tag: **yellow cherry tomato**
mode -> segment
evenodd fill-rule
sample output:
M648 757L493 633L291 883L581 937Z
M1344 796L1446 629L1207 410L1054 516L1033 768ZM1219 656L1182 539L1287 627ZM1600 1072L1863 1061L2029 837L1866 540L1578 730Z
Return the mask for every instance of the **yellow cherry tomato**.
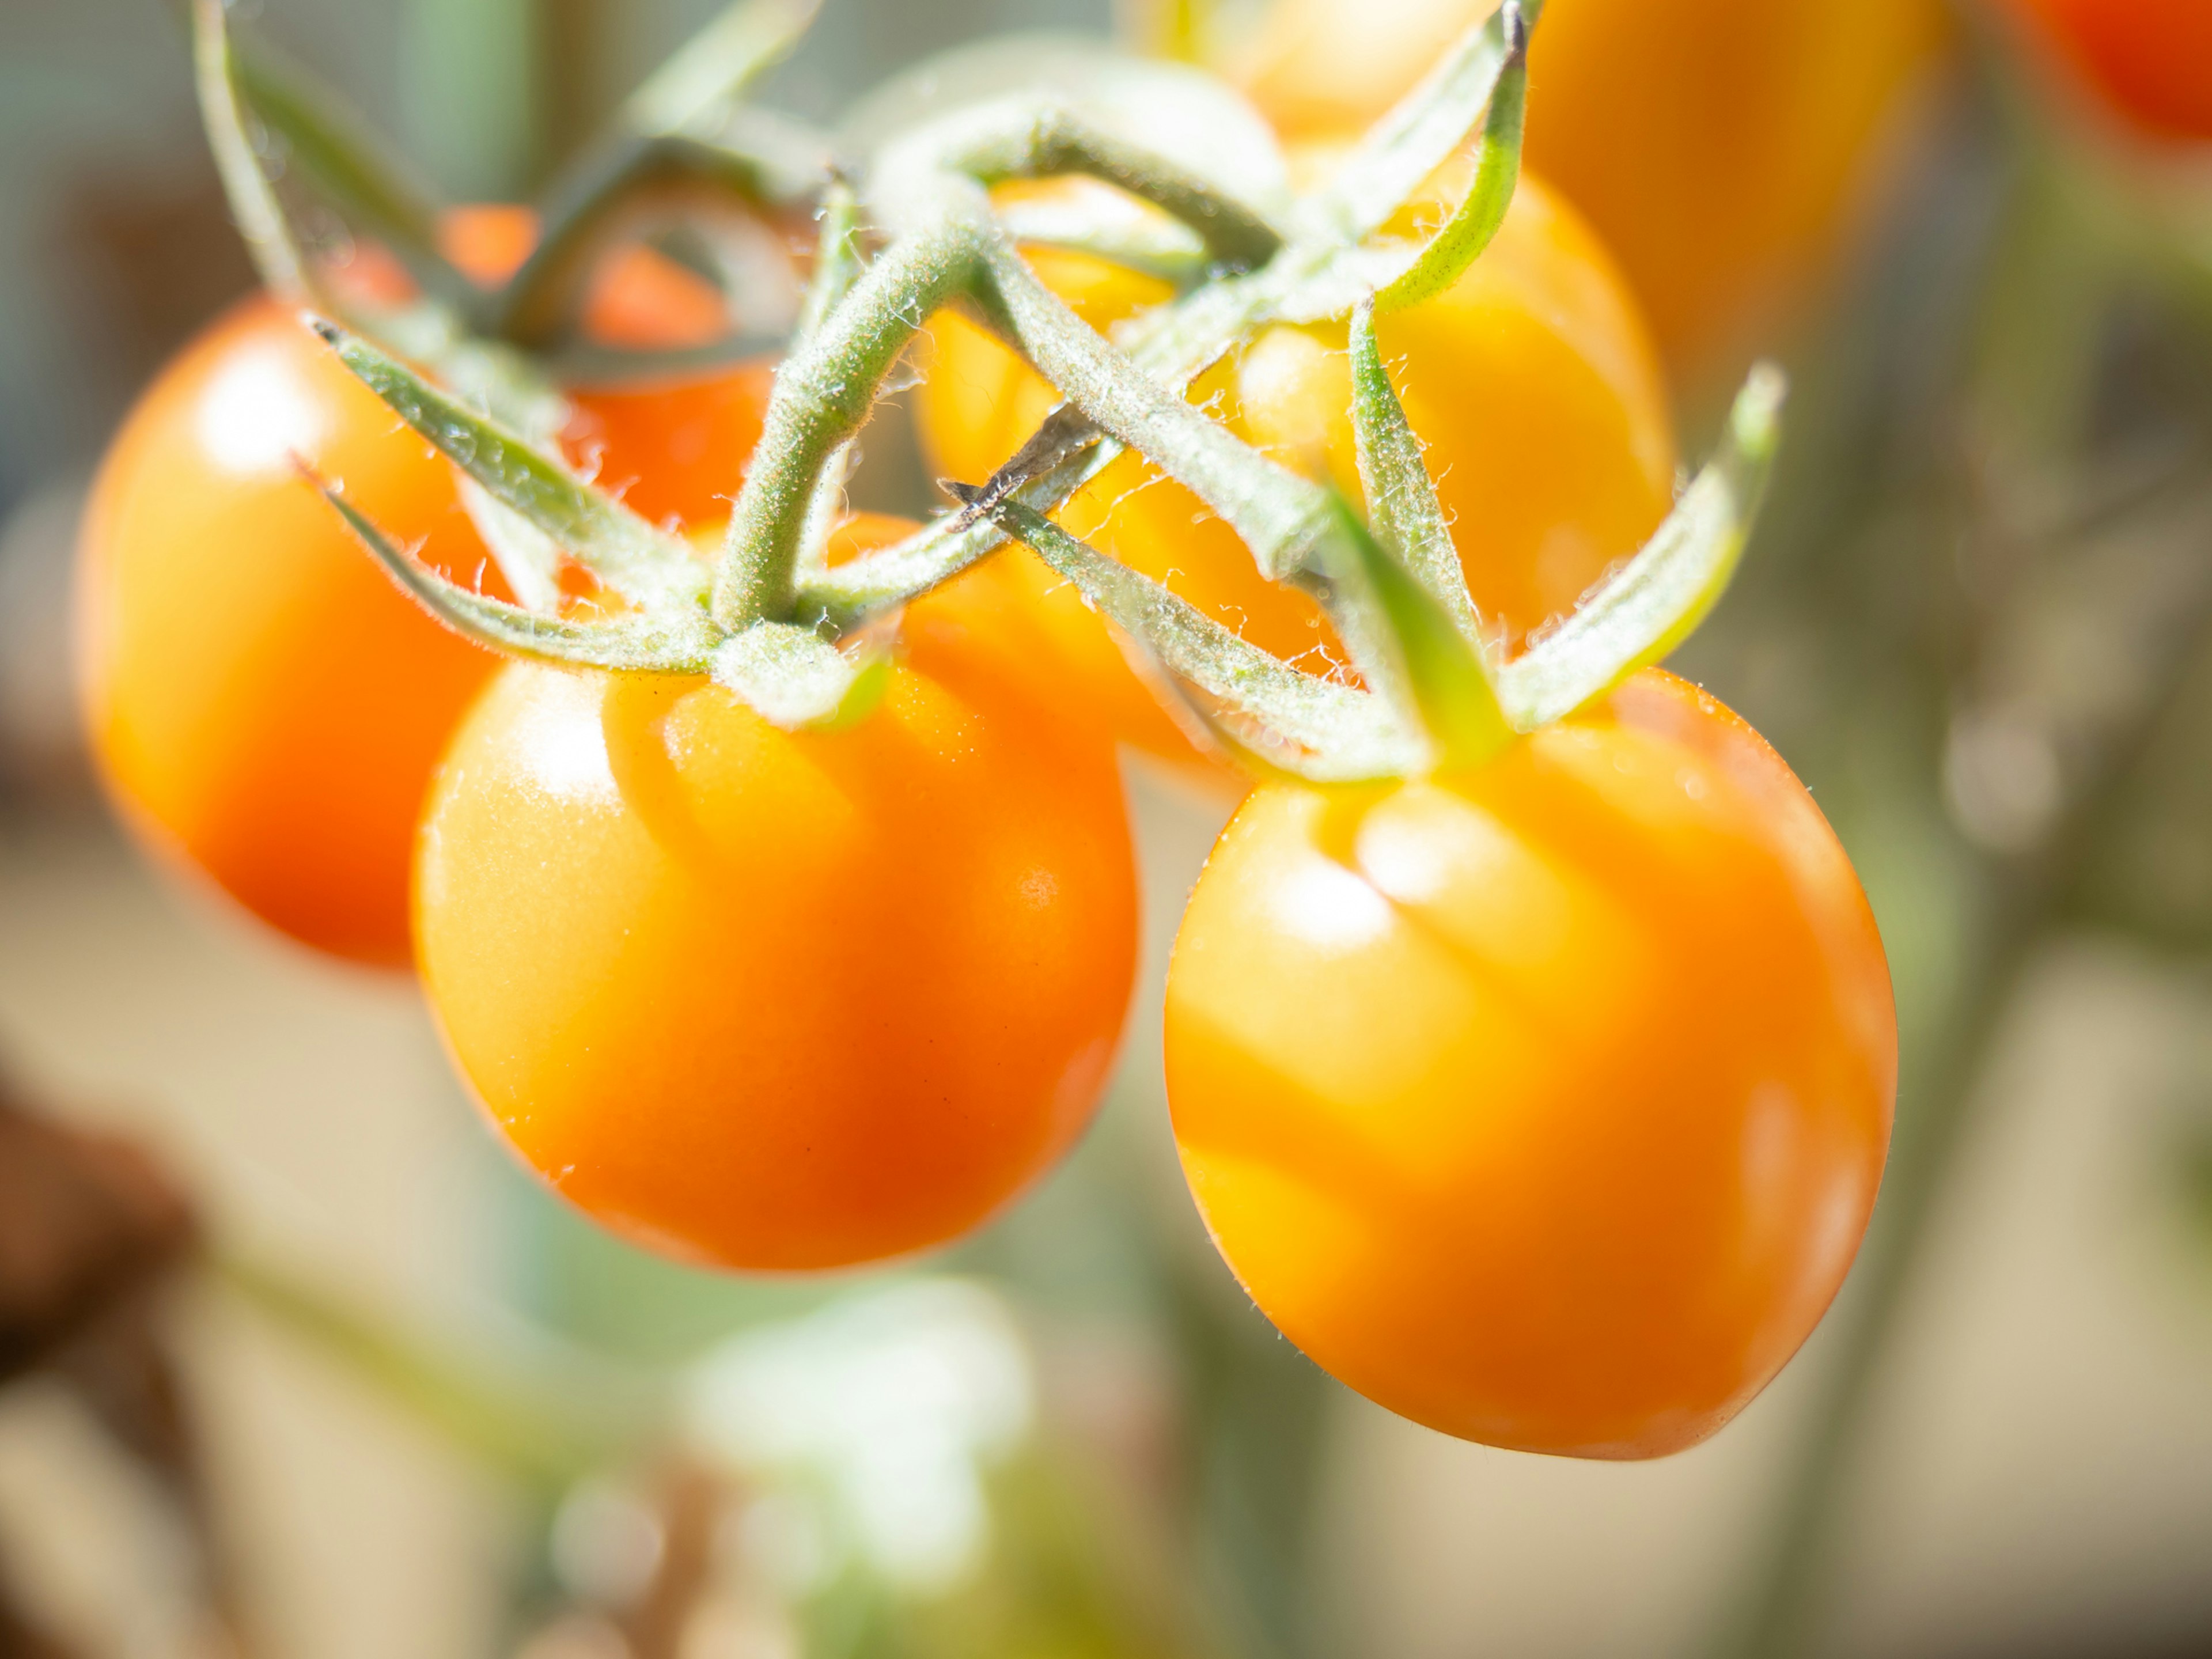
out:
M1938 0L1550 0L1533 35L1526 155L1530 164L1584 213L1620 260L1678 372L1725 379L1770 338L1773 325L1831 249L1854 201L1875 184L1888 140L1941 51L1947 33ZM1291 136L1360 131L1421 78L1462 30L1495 9L1496 0L1276 0L1239 76L1259 104Z
M1669 505L1676 458L1663 386L1636 311L1598 242L1555 195L1528 178L1492 246L1453 288L1380 322L1377 341L1425 454L1475 602L1514 641L1566 611L1615 562L1636 550ZM1256 643L1317 673L1341 672L1341 650L1313 600L1261 577L1243 541L1189 492L1135 454L1120 457L1056 515L1067 530L1168 586ZM1345 325L1268 328L1195 383L1189 396L1250 443L1358 499ZM1004 463L1059 399L1007 347L963 317L948 311L932 320L918 424L939 473L974 483ZM1085 694L1109 708L1123 738L1170 758L1188 758L1189 743L1127 666L1114 641L1073 589L1025 552L1009 556L1039 596L1043 621ZM1037 248L1029 254L1040 276L1092 325L1105 329L1168 296L1164 283L1081 253ZM1464 176L1444 176L1393 228L1407 235L1435 222Z
M838 730L782 732L726 690L702 680L509 665L463 721L434 783L416 873L421 975L453 1057L501 1133L556 1192L631 1241L699 1264L759 1269L818 1269L900 1255L951 1239L986 1219L1067 1149L1089 1121L1109 1076L1135 970L1136 878L1113 744L1097 726L1064 720L1038 698L986 566L909 607L904 653L876 708ZM836 554L861 552L908 527L876 519L848 527Z
M1728 1420L1776 1374L1820 1320L1852 1261L1883 1170L1894 1091L1897 1032L1883 951L1854 872L1804 787L1747 724L1695 689L1652 670L1593 708L1519 741L1480 769L1385 787L1332 793L1267 785L1249 796L1218 843L1191 898L1170 966L1164 1024L1167 1091L1187 1179L1215 1243L1258 1306L1316 1363L1381 1405L1447 1433L1510 1448L1613 1459L1658 1456L1696 1443Z

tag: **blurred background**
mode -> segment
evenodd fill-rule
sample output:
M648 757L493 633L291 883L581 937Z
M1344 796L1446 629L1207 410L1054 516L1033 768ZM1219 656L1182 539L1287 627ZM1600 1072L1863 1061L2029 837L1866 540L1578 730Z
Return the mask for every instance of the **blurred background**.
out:
M146 867L106 819L77 737L66 614L76 519L100 447L147 377L252 281L199 134L182 30L160 0L6 0L0 6L0 1656L267 1656L269 1659L821 1659L841 1655L1426 1659L1826 1655L1936 1659L2212 1654L2212 143L2118 98L2006 11L1770 2L1747 15L1841 14L1855 26L1792 35L1802 88L1722 54L1705 155L1650 127L1602 145L1544 136L1545 97L1571 74L1536 57L1530 154L1609 239L1655 319L1694 456L1753 349L1780 354L1799 387L1780 479L1735 594L1677 665L1750 716L1812 786L1863 873L1892 957L1905 1051L1897 1144L1874 1236L1835 1313L1777 1384L1713 1442L1649 1466L1567 1462L1459 1444L1389 1416L1322 1376L1251 1310L1200 1232L1176 1171L1158 1075L1158 988L1176 917L1224 809L1151 773L1133 780L1148 892L1147 963L1116 1088L1098 1127L1040 1194L951 1255L829 1282L726 1280L644 1257L579 1222L508 1165L449 1076L413 987L313 959ZM705 0L265 0L252 20L340 84L460 200L526 192L712 6ZM816 119L929 51L1004 27L1066 29L1222 63L1286 125L1371 113L1478 5L1423 0L1109 7L1104 0L834 0L766 100ZM1648 0L1646 18L1723 18L1717 0ZM1657 171L1624 180L1602 158L1635 152ZM1629 77L1647 90L1672 70L1646 53ZM1826 125L1779 134L1776 100Z

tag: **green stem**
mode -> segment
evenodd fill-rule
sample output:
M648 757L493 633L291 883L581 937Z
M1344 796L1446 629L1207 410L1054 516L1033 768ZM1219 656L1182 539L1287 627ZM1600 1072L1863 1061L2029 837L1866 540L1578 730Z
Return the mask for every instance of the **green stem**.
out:
M761 211L790 205L779 195L768 162L726 147L685 137L663 135L633 138L597 155L556 188L544 212L545 234L497 298L489 331L511 344L540 350L560 338L571 324L604 251L647 222L689 204L713 206L734 199Z
M737 499L714 590L713 615L731 633L757 619L789 620L795 610L797 571L805 545L806 520L822 475L836 453L865 423L892 364L931 313L974 285L979 270L976 226L967 216L948 214L893 244L828 316L820 332L779 369L753 465Z

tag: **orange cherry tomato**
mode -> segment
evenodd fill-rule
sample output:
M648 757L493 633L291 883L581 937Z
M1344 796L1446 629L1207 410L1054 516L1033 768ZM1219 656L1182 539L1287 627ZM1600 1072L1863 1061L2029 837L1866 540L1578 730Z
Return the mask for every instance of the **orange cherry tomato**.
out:
M1625 269L1677 372L1705 380L1732 378L1823 262L1854 205L1875 181L1890 137L1945 40L1942 9L1935 0L1550 0L1533 37L1526 151L1530 165L1585 214ZM1277 0L1242 71L1249 90L1286 132L1300 136L1361 130L1413 85L1463 29L1495 9L1496 0L1380 0L1354 7L1331 0Z
M220 320L165 369L132 412L107 455L88 507L80 560L81 676L94 753L126 822L169 860L198 869L263 921L318 950L365 963L403 967L408 959L407 874L416 817L431 769L460 713L494 667L495 659L439 627L393 586L295 469L295 457L343 483L352 501L396 534L424 540L423 558L464 584L486 574L487 556L459 506L450 471L314 337L273 301L256 298Z
M2014 0L2015 8L2030 17L2081 79L2144 130L2166 137L2186 140L2212 140L2212 9L2198 0Z
M459 504L451 470L275 301L256 298L216 323L158 377L128 418L107 456L89 503L81 555L82 680L95 756L125 819L169 861L197 868L263 921L319 951L367 964L404 968L409 960L407 874L416 817L435 757L495 659L446 632L391 586L296 469L297 459L343 484L355 504L453 580L499 590L495 570ZM724 512L759 431L771 370L747 364L732 372L668 386L580 392L571 447L648 516L704 520ZM525 255L532 228L478 210L449 224L465 266L489 279ZM593 302L636 313L679 272L631 264Z
M705 681L509 666L456 734L425 819L416 886L422 973L453 1054L502 1134L556 1190L617 1232L685 1261L732 1267L811 1270L900 1255L951 1239L986 1219L1067 1148L1089 1121L1109 1073L1134 975L1135 885L1124 804L1110 741L1100 729L1060 720L1010 672L1007 653L977 647L991 619L963 608L977 588L965 578L909 608L908 649L878 707L843 729L786 733Z
M774 362L763 358L702 372L672 372L615 385L568 387L573 417L561 436L564 448L599 483L650 520L695 526L726 516L759 435L774 380ZM585 298L583 331L602 343L643 351L707 345L723 335L729 319L721 295L707 281L641 244L615 249L601 264ZM482 204L453 210L442 228L445 252L470 276L486 286L503 280L524 262L536 241L538 222L531 209L505 204Z
M1500 234L1481 259L1448 292L1381 320L1378 343L1426 455L1476 603L1515 639L1567 610L1617 560L1634 551L1668 509L1676 459L1663 387L1635 310L1601 249L1570 210L1533 179L1524 181ZM1241 540L1190 493L1135 455L1121 456L1056 515L1070 532L1155 578L1256 643L1319 674L1340 671L1342 654L1317 605L1301 592L1265 581ZM1345 325L1269 328L1194 385L1190 396L1267 453L1358 498ZM1010 349L958 314L945 312L930 323L930 359L919 403L919 428L939 473L975 482L1003 464L1058 398ZM1189 757L1188 742L1128 669L1111 637L1073 590L1025 552L1015 557L1071 670L1128 740L1172 759ZM1079 253L1036 248L1029 254L1040 276L1093 325L1106 328L1167 296L1158 281ZM1396 226L1402 234L1436 219L1454 181L1447 178Z
M1694 688L1652 670L1587 712L1518 741L1481 769L1386 787L1328 793L1272 785L1252 793L1221 837L1194 893L1172 958L1164 1019L1167 1087L1185 1175L1217 1246L1261 1309L1314 1360L1372 1401L1445 1433L1510 1448L1610 1459L1658 1456L1692 1444L1729 1419L1778 1372L1820 1319L1851 1262L1882 1174L1893 1098L1897 1034L1884 952L1851 866L1802 784L1747 724Z

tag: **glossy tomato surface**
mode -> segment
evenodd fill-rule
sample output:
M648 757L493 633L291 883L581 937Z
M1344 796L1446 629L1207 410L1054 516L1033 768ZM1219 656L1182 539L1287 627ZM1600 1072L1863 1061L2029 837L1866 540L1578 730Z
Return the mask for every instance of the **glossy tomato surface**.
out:
M990 1216L1069 1146L1089 1120L1108 1075L1134 975L1135 890L1124 804L1110 742L1053 714L926 601L911 623L921 636L874 710L842 730L784 732L725 690L700 681L508 667L468 718L443 765L424 829L416 890L422 973L453 1055L503 1135L556 1191L631 1240L695 1263L757 1269L818 1269L899 1255L953 1238Z
M1172 959L1165 1019L1167 1088L1187 1178L1216 1243L1256 1304L1312 1358L1370 1400L1446 1433L1506 1447L1609 1459L1657 1456L1697 1443L1742 1408L1802 1344L1838 1288L1867 1222L1886 1158L1895 1079L1895 1023L1883 951L1851 866L1803 787L1749 726L1687 684L1648 671L1596 708L1522 740L1475 772L1337 795L1273 786L1255 792L1224 832L1193 896Z
M132 411L106 459L87 511L80 567L81 676L94 755L126 821L165 856L200 871L262 920L319 950L362 963L398 967L408 962L407 874L416 817L431 769L462 710L496 665L493 656L448 633L398 592L296 469L299 459L343 484L350 501L398 536L424 539L422 557L460 581L474 582L488 557L459 503L451 472L307 330L271 301L254 299L219 321L167 368Z
M1855 203L1878 183L1887 153L1946 37L1937 0L1550 0L1534 33L1526 149L1530 165L1585 214L1625 269L1678 373L1700 381L1731 376L1753 348L1763 348L1845 227ZM1362 129L1426 73L1460 32L1495 9L1494 0L1277 0L1242 72L1254 97L1287 132L1301 135Z
M105 461L89 505L82 551L81 674L95 756L126 820L170 860L202 872L254 915L305 945L364 964L399 967L409 962L407 875L417 815L436 756L495 659L448 634L393 588L297 469L300 461L334 481L380 527L457 581L502 592L487 552L460 506L452 471L280 305L262 297L222 318L160 374L128 418ZM773 369L755 362L704 377L577 392L570 453L649 516L698 523L723 514L758 434ZM648 343L684 343L706 325L696 277L624 253L592 290L593 322ZM458 213L447 227L455 258L480 280L495 280L526 255L535 227L513 210Z
M2083 80L2142 129L2166 137L2187 140L2212 139L2212 8L2197 0L2013 0Z
M1534 179L1525 180L1496 242L1455 287L1380 324L1377 340L1425 454L1477 604L1514 639L1567 610L1616 561L1632 552L1666 514L1676 459L1662 383L1637 313L1603 251L1573 213ZM1121 457L1056 515L1070 532L1158 580L1256 643L1317 673L1341 672L1342 653L1317 605L1300 592L1265 581L1241 540L1193 495L1138 456ZM1358 498L1345 325L1269 328L1194 386L1190 397L1265 452ZM932 356L919 406L921 434L940 474L975 482L1003 464L1058 400L1049 387L979 326L948 312L931 323ZM1024 553L1014 563L1039 596L1045 622L1086 695L1111 709L1124 738L1170 757L1188 757L1189 746L1073 590ZM1039 248L1030 254L1040 275L1092 325L1104 329L1167 296L1163 283L1082 254ZM1397 224L1401 234L1436 222L1446 198L1433 192Z

